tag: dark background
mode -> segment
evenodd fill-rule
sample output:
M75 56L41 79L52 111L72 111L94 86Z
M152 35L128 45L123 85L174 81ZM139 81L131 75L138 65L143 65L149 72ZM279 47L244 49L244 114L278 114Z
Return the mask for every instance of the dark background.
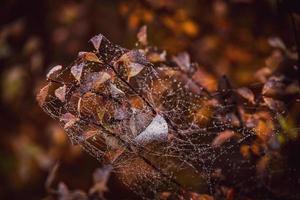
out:
M204 69L207 76L212 78L209 86L213 90L216 86L215 79L225 73L236 87L256 83L251 76L255 71L265 65L265 58L272 52L267 39L272 36L280 36L289 48L295 45L291 23L282 6L278 7L276 1L250 0L239 1L207 0L198 1L168 0L113 1L97 0L78 1L74 0L1 0L0 5L0 131L1 135L0 164L0 199L40 199L47 195L44 187L45 181L49 171L56 162L60 163L56 182L62 181L68 185L71 190L76 188L87 191L92 183L92 172L101 165L79 148L71 146L62 129L39 108L35 100L36 93L44 83L46 74L50 67L58 64L67 65L77 56L77 52L86 49L89 45L87 40L100 32L115 43L128 48L134 47L137 31L144 24L148 25L148 33L151 43L173 54L183 51L188 51L192 56L192 60L199 62ZM107 195L109 199L133 198L128 190L120 184L113 176L109 183L110 191Z

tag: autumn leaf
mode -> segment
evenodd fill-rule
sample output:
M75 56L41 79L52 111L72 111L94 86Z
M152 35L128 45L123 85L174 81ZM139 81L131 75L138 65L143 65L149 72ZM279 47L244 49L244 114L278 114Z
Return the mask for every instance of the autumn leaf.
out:
M52 68L51 69L47 74L46 76L48 80L49 79L53 77L53 76L59 72L62 68L62 66L60 65L56 65L58 66L55 66Z
M140 144L146 144L150 143L154 141L165 141L167 140L168 130L168 125L164 118L160 115L156 115L156 116L145 130L142 132L134 139L135 141L136 142Z
M243 87L238 89L237 88L237 93L242 97L247 100L251 103L254 104L255 102L255 98L254 94L249 88Z
M95 53L89 52L79 52L78 56L82 58L87 61L99 63L102 63L99 59Z
M137 35L138 40L142 45L146 46L148 44L147 37L147 25L146 27L145 25L141 27Z
M224 143L226 142L235 135L233 131L227 130L224 131L219 133L217 137L215 138L214 139L212 143L212 146L215 147L219 147Z
M42 107L44 104L49 92L50 83L48 84L41 89L38 94L36 98L40 106Z
M84 66L83 64L78 64L80 65L75 65L71 67L71 73L75 78L78 82L80 82L82 74L82 73Z
M60 87L55 90L55 96L62 102L66 101L65 100L66 94L66 85L64 85Z
M100 35L97 35L91 38L90 41L93 45L96 51L99 51L100 46L103 38L102 34L98 34Z

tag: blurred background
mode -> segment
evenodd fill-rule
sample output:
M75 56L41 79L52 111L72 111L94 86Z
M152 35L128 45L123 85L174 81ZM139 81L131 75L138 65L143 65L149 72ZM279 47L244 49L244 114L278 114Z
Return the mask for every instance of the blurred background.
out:
M151 44L167 51L171 54L176 54L183 51L189 52L193 61L198 62L203 69L202 75L207 79L206 85L211 91L217 88L216 78L226 74L236 87L255 83L252 74L266 65L266 58L272 54L272 49L268 43L269 37L280 37L289 48L295 45L293 32L289 18L275 1L269 0L122 0L88 0L84 1L76 0L1 0L0 5L0 136L0 199L40 199L46 196L45 183L49 172L57 162L61 163L56 178L58 182L64 182L70 189L79 189L87 191L91 184L93 171L101 165L93 158L76 146L72 146L61 128L43 112L37 104L35 98L37 92L45 82L45 75L50 68L58 64L67 65L77 56L77 52L87 49L89 39L100 32L113 42L127 48L133 48L136 42L136 34L142 25L148 25L148 36ZM133 198L128 190L113 177L108 182L109 191L106 195L108 199L128 199Z

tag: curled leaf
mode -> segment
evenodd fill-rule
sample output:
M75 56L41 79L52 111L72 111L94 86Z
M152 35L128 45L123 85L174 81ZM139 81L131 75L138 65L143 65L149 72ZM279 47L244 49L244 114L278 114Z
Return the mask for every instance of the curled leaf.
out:
M50 84L48 84L42 88L38 94L36 98L38 102L41 107L43 106L48 95Z
M269 108L270 109L274 111L279 111L279 112L284 110L284 106L285 107L283 102L279 100L276 100L272 98L267 97L263 97L264 101Z
M255 99L254 101L255 98L253 93L249 88L243 87L238 89L237 88L237 93L242 97L247 100L253 104L255 103Z
M89 52L79 52L78 56L79 54L79 58L80 57L86 60L87 61L99 63L102 63L99 59L95 53Z
M219 147L224 143L234 136L234 132L229 130L225 130L225 131L219 133L217 137L215 138L214 139L212 143L212 146L215 147Z
M56 65L58 66L55 66L52 68L51 69L47 74L47 76L46 74L47 79L51 78L51 76L52 76L62 69L62 66L60 65Z
M283 95L285 92L285 84L283 82L283 78L281 77L277 77L273 76L271 77L270 77L264 85L262 90L262 94L265 95L270 96L279 95Z

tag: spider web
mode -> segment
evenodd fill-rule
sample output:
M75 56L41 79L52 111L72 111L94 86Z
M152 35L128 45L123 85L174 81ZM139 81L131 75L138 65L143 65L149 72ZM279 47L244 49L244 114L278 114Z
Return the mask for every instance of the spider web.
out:
M280 101L261 97L254 101L255 97L251 90L242 89L238 90L231 87L226 77L221 78L218 91L210 93L192 78L198 66L190 63L187 54L172 60L167 59L156 51L148 47L132 50L128 50L113 44L101 34L90 39L96 50L89 52L80 52L75 62L66 67L57 66L48 73L48 84L43 88L38 96L39 103L47 114L61 122L72 143L81 145L85 150L102 163L107 163L112 165L122 182L143 198L160 199L162 192L169 192L176 197L188 198L191 192L202 194L209 193L217 198L224 198L224 193L228 195L229 188L234 188L236 196L240 198L248 196L258 199L272 198L274 194L271 183L268 183L272 174L280 174L280 170L264 169L262 173L257 173L257 163L262 156L252 156L246 159L241 152L241 148L248 149L257 143L258 131L255 125L255 117L265 121L271 120L271 127L268 131L268 138L275 138L280 132L281 128L276 126L278 119L285 115L284 109ZM150 63L147 56L153 52L161 56L157 62ZM295 177L290 180L296 182L299 178L299 172L291 169L290 173ZM267 165L275 158L263 151ZM259 112L261 116L252 115ZM286 194L283 190L279 195ZM299 194L295 192L294 197Z

